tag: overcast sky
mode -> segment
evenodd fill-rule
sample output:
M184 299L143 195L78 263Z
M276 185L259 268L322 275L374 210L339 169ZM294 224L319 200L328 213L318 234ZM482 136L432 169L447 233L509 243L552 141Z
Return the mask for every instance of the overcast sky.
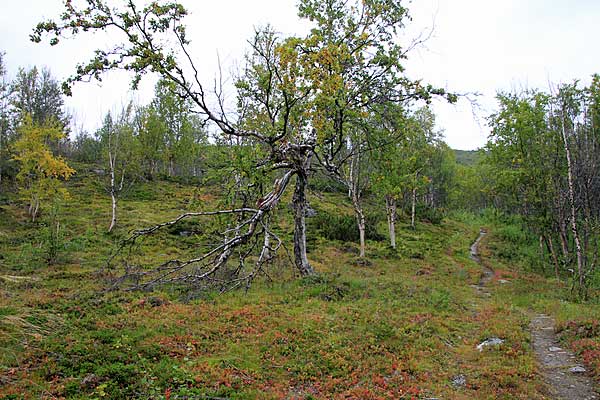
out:
M485 118L495 107L494 95L497 91L526 88L547 88L549 80L556 83L578 79L587 84L592 73L600 72L600 54L596 44L600 34L600 0L414 0L408 4L413 18L404 36L407 41L434 27L433 35L423 48L413 51L407 64L407 72L410 76L461 93L480 93L477 108L465 100L454 106L436 100L434 106L438 119L438 126L445 131L446 140L452 148L473 149L483 146L487 137ZM284 34L302 33L307 27L296 16L296 0L221 0L217 1L183 0L191 15L187 18L195 61L203 70L203 76L210 87L220 59L225 75L229 75L242 61L247 39L251 37L255 26L270 24ZM64 41L57 47L30 43L28 37L34 25L41 20L58 16L62 7L62 0L0 0L0 50L5 52L10 76L14 76L19 67L46 66L61 80L72 73L77 62L85 61L97 46L111 41L111 37L101 36L74 41ZM147 81L135 95L128 90L128 77L113 73L100 85L93 83L76 85L67 105L79 124L91 131L97 128L104 112L118 107L132 97L142 104L148 102L152 95L153 80Z

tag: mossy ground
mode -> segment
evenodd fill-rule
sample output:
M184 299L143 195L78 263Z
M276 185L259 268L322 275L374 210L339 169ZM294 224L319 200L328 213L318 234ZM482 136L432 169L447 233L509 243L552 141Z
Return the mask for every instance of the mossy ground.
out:
M549 312L560 320L567 341L583 333L578 327L592 325L600 318L598 307L565 301L565 286L528 271L495 255L505 239L494 235L494 225L465 214L446 219L439 225L420 223L414 231L400 222L396 252L376 240L368 243L369 266L357 264L356 244L326 239L312 231L310 258L320 275L300 280L291 270L285 256L270 269L272 280L257 280L248 292L239 291L218 295L210 293L190 299L168 288L153 292L106 291L108 271L100 272L116 242L130 230L172 218L191 206L208 209L217 201L210 189L165 182L141 183L120 202L121 226L114 235L104 233L109 220L109 200L93 176L84 174L70 183L71 200L62 209L64 247L55 266L45 262L41 223L31 223L13 194L4 194L0 214L0 398L159 398L302 399L414 399L436 397L450 399L544 399L544 389L530 345L528 327L530 310ZM507 284L491 281L491 298L480 297L471 286L479 281L480 267L469 258L469 246L483 223L492 231L483 242L483 257ZM150 261L195 251L195 237L166 233L145 244L143 259ZM336 207L351 208L342 195L325 194L320 199L322 212L334 212ZM475 346L487 337L505 338L505 344L479 352ZM289 239L288 205L280 205L280 231ZM591 329L588 348L576 340L575 345L588 349L598 337L598 330ZM467 384L458 387L451 382L455 376L464 375Z

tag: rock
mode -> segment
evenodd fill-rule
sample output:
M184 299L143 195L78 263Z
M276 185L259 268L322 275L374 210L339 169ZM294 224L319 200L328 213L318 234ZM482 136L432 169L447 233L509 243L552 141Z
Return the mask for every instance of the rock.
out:
M492 337L485 340L476 347L480 352L483 351L483 348L489 346L496 346L504 343L504 340L496 337Z
M192 233L193 232L184 230L179 232L179 236L186 237L188 237L192 235Z
M346 253L355 254L359 255L358 254L360 253L359 249L354 246L350 245L351 244L346 244L341 247L340 250Z
M144 307L145 305L149 305L152 307L157 307L170 304L168 301L159 297L153 296L151 296L146 298L139 301L138 306Z
M467 382L466 377L464 374L460 374L453 377L451 380L452 385L458 387L463 387L465 386Z
M576 366L574 367L569 369L569 372L576 374L585 373L587 371L584 367L580 366Z
M81 386L84 387L91 389L96 387L100 382L100 378L94 374L90 373L83 378L81 382Z
M355 260L354 265L362 267L368 267L372 265L372 262L365 258L357 258L359 259Z
M558 352L563 350L562 348L553 346L548 349L551 352Z
M168 305L169 303L167 300L157 297L152 296L154 297L149 297L147 301L152 307L156 307L164 305Z
M498 282L501 284L507 284L511 282L509 281L504 279L500 279Z
M308 204L305 210L305 217L308 218L312 218L316 216L318 212L309 205Z

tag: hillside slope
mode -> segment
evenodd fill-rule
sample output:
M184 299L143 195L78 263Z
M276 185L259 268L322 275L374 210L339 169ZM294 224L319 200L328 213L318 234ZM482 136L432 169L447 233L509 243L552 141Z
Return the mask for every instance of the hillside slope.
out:
M155 292L106 291L118 270L102 270L113 247L130 230L166 220L200 202L205 210L217 201L211 189L164 182L139 184L121 203L122 224L114 236L104 233L109 220L109 200L93 175L84 174L70 183L71 200L63 206L61 251L57 265L45 263L44 223L29 223L21 205L11 193L0 208L0 348L0 398L183 398L187 397L239 399L417 399L421 398L482 399L545 399L547 393L530 344L529 310L544 311L556 315L568 341L579 335L577 325L598 320L600 312L592 306L564 302L563 286L528 272L498 256L509 242L503 225L466 214L444 219L439 226L421 222L413 232L405 221L400 221L397 251L388 248L385 241L368 241L368 263L357 262L355 243L328 239L328 231L310 222L310 258L320 275L302 279L296 277L284 252L268 270L269 277L258 280L247 292L237 291L220 295L210 292L185 292L167 287ZM141 260L151 261L195 252L199 235L169 231L143 246ZM482 242L482 257L496 273L489 284L489 297L471 287L479 282L482 267L469 257L469 248L483 224L491 231ZM319 194L317 214L341 207L350 213L351 207L342 194ZM278 210L279 229L285 234L289 228L287 203ZM476 346L491 336L504 339L503 344L479 351ZM588 335L589 346L574 342L583 349L593 349L600 333L597 329Z

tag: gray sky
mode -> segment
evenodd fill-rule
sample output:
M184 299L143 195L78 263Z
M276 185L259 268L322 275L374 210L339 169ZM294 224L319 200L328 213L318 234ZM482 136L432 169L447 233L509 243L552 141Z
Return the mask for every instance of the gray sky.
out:
M595 45L600 33L600 0L414 0L408 3L413 19L405 33L407 41L434 26L434 33L423 48L413 51L406 65L409 76L461 93L480 92L477 108L465 100L456 105L448 105L439 100L434 103L439 127L445 131L446 140L451 147L461 149L474 149L484 145L487 135L484 118L494 109L496 91L526 88L547 88L549 80L556 83L578 79L587 84L592 73L600 72L600 53ZM192 40L191 50L207 85L211 86L220 59L225 75L229 75L242 61L247 39L251 37L254 27L269 23L282 33L301 33L307 28L296 17L296 0L233 0L205 1L182 0L191 13L187 20ZM56 77L63 79L73 72L77 62L85 61L98 45L111 42L112 38L102 35L75 41L64 41L57 47L29 42L28 37L33 26L42 19L57 17L63 4L61 0L0 0L0 51L5 51L9 72L13 76L19 67L48 66ZM132 97L142 104L151 99L153 82L149 79L135 95L128 91L128 78L121 73L111 73L101 85L93 83L76 85L67 105L79 124L89 131L96 129L106 111L117 108Z

